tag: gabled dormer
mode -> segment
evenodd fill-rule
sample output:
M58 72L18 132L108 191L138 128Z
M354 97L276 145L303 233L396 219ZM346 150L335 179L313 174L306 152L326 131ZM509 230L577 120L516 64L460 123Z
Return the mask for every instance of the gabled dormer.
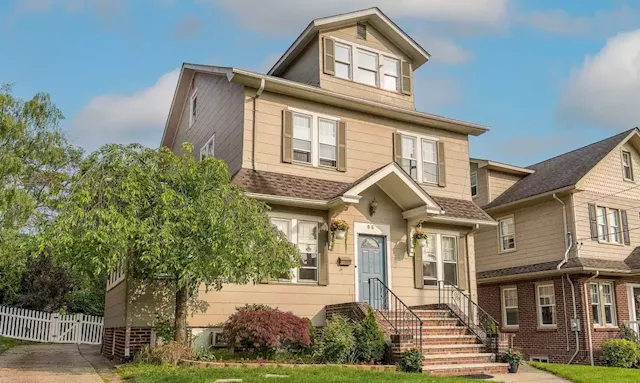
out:
M413 72L429 60L429 54L376 7L365 10L313 20L267 74L311 85L355 97L379 102L409 109L415 109L413 86Z

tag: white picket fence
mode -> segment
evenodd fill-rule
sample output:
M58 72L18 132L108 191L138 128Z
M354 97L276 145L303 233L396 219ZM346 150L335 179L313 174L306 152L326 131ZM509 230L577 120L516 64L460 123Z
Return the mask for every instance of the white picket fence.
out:
M86 344L101 344L103 333L103 317L80 314L68 315L62 315L5 306L0 306L0 336L24 340L39 342Z

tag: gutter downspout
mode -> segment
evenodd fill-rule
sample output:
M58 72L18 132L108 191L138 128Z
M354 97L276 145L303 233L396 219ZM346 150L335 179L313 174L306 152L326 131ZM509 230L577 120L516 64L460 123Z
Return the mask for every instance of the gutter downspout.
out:
M591 366L594 366L593 349L592 339L591 332L591 328L590 310L586 308L588 301L588 286L591 281L599 276L600 271L595 271L595 274L587 279L584 283L584 296L586 319L585 327L587 328L587 333L588 337L589 347L590 362Z
M257 127L257 100L263 92L266 85L266 81L264 77L261 78L261 82L256 94L253 98L253 109L252 144L252 168L255 172L256 168L256 149Z
M552 197L562 205L563 217L563 225L564 231L567 241L563 259L557 266L557 270L560 270L568 262L568 255L572 248L573 244L571 233L568 231L568 227L566 215L566 204L554 193ZM566 278L570 285L572 292L573 314L573 320L577 319L577 308L576 303L575 288L570 279L568 274L565 274ZM564 316L565 326L567 323L567 315L566 302L564 278L561 277L562 285ZM575 331L575 339L576 349L569 362L570 365L579 352L579 335L577 331ZM565 327L566 343L566 348L569 352L569 327Z

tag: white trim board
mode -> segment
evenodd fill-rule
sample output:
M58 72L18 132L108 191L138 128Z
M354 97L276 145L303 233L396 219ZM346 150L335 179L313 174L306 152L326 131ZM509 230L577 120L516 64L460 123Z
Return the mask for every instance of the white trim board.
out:
M358 222L354 222L353 227L354 242L353 246L354 250L353 256L354 260L354 301L359 302L359 272L358 268L359 250L358 246L359 240L359 234L378 236L382 236L385 237L386 270L386 281L385 283L390 290L392 290L391 253L392 251L390 237L390 226L388 225L368 223Z

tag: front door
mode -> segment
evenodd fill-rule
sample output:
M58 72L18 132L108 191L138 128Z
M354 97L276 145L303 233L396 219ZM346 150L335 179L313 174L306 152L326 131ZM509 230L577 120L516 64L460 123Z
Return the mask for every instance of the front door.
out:
M383 301L387 300L382 298L386 295L386 291L382 294L380 283L376 283L370 287L368 279L375 278L379 279L382 283L387 284L386 277L386 268L385 237L381 236L363 235L359 235L358 242L359 247L358 262L359 284L359 301L368 302L374 306L384 306ZM373 294L373 298L379 302L370 302L370 294Z

